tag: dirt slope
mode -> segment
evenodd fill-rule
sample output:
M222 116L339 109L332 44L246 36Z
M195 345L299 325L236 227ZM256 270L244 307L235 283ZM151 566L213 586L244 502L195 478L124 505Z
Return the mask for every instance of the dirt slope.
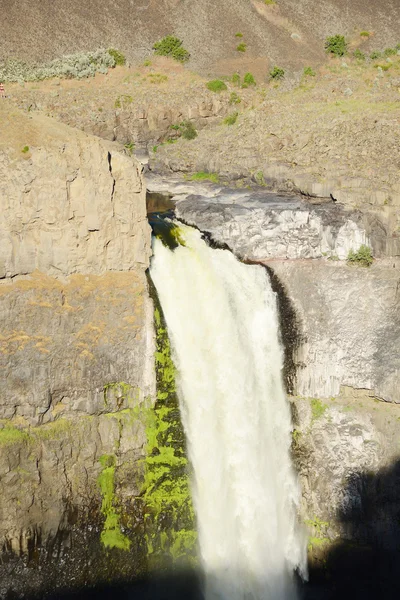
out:
M274 5L265 5L263 0L173 0L123 0L83 2L79 0L0 0L2 31L0 38L0 58L17 57L32 60L41 60L80 50L92 50L101 46L114 46L124 51L131 60L141 60L152 53L152 44L164 35L173 33L181 37L192 56L190 67L205 72L231 72L236 66L239 70L257 57L265 57L265 66L277 63L287 68L299 68L306 63L315 64L324 58L323 41L327 35L341 33L357 38L361 30L374 32L366 43L367 47L385 47L400 42L400 3L396 0L302 0L280 0ZM236 47L241 40L248 45L245 53L237 52ZM243 33L243 38L234 37L237 32Z

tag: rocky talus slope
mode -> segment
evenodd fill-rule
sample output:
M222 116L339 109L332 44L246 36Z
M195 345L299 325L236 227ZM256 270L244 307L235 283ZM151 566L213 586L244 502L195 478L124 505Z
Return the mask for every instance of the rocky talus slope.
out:
M0 311L1 383L0 406L0 547L3 558L17 555L36 564L47 556L60 559L70 544L80 556L75 566L83 579L88 552L95 558L108 508L118 519L115 490L122 489L119 499L129 503L140 492L146 441L144 421L131 415L146 402L154 402L153 313L145 273L150 253L150 230L146 219L145 192L140 166L117 147L41 116L26 117L2 102L0 106L1 131L0 150ZM26 574L13 561L0 565L0 596L10 585L16 592L57 580L58 585L66 584L75 567L64 563L65 574L50 566ZM93 527L84 534L86 523ZM102 567L107 577L107 560Z

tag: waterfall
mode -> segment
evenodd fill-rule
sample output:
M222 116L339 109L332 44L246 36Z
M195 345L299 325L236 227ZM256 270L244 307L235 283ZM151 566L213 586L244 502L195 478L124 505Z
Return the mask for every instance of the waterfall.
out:
M297 523L299 485L291 464L290 451L292 429L290 411L283 387L281 371L283 355L279 340L279 328L276 299L264 267L241 264L229 251L209 248L196 229L179 224L179 245L173 251L155 238L150 272L158 293L167 324L177 371L177 380L183 424L187 438L189 458L193 470L192 479L193 500L197 517L200 556L205 575L205 600L292 600L297 598L293 572L296 568L304 575L306 568L305 538Z

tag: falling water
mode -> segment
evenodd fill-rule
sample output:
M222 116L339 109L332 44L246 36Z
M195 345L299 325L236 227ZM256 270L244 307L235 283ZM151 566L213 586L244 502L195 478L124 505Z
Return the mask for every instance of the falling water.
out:
M183 423L188 442L189 458L193 468L193 497L197 518L201 561L206 575L205 594L207 600L292 600L297 598L293 574L296 567L303 575L306 569L305 540L297 524L299 488L290 460L291 428L290 412L282 382L282 350L279 339L276 299L265 269L240 263L229 251L211 249L202 239L198 231L186 226L179 226L179 234L184 244L172 250L155 238L151 272L166 319L178 373L178 383Z

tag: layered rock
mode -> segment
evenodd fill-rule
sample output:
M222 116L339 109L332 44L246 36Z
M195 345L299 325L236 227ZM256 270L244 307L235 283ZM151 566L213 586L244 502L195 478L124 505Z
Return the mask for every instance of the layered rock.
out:
M0 547L5 555L26 555L48 573L31 578L40 589L52 569L42 561L80 547L82 565L99 555L101 529L103 542L110 547L132 549L132 543L123 533L127 517L142 484L146 436L146 410L154 401L155 381L153 359L153 312L145 274L150 254L150 230L146 218L145 193L140 165L117 147L39 116L30 118L8 110L5 102L0 111L3 119L0 149L0 201L1 205L0 290L1 393L0 398ZM10 587L26 589L23 575L16 581L3 566L1 594ZM68 577L68 560L60 565L59 582ZM87 530L91 543L79 543ZM81 567L79 577L88 577Z

